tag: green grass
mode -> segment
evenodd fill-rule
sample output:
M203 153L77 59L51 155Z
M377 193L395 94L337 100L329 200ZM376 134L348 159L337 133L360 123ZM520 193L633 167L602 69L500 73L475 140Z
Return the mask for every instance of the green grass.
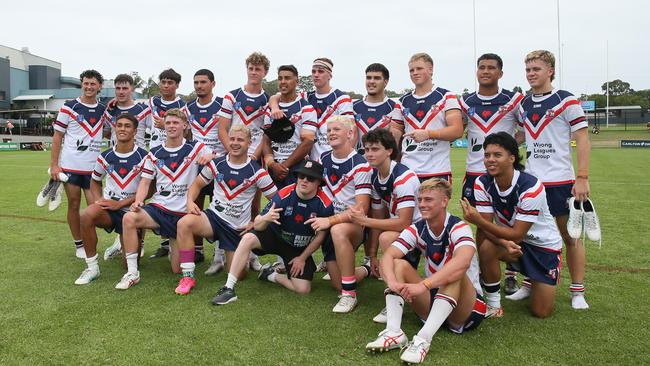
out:
M360 305L353 313L343 316L330 313L337 295L319 275L309 296L298 296L276 286L250 278L239 283L237 289L240 300L228 306L215 307L207 303L225 280L224 274L209 278L202 275L208 264L198 265L198 286L189 297L179 297L172 292L179 278L170 273L167 260L142 260L142 283L123 293L112 288L124 272L119 261L100 262L102 275L95 283L83 287L72 285L86 264L74 257L70 235L66 224L36 219L65 220L65 204L52 214L34 206L35 196L44 181L49 152L5 152L0 154L0 240L0 291L5 297L0 303L0 365L67 364L205 364L209 363L274 365L305 364L342 365L361 364L398 364L398 352L376 355L364 353L364 345L383 328L371 322L372 316L383 307L382 282L372 280L361 283L359 289ZM592 309L576 313L570 307L568 270L563 272L554 315L544 321L529 316L525 302L503 301L506 314L504 318L485 321L478 330L458 337L444 330L436 334L427 364L558 364L562 365L647 364L650 334L647 325L650 282L649 194L648 150L626 149L593 149L591 157L590 186L603 225L603 248L587 242L587 295ZM454 149L452 154L455 193L451 211L459 215L457 204L464 165L465 151ZM411 337L421 326L411 312L406 310L402 327ZM102 252L114 238L101 231L99 248ZM148 234L146 250L148 255L157 248L157 238ZM11 218L8 214L34 218Z

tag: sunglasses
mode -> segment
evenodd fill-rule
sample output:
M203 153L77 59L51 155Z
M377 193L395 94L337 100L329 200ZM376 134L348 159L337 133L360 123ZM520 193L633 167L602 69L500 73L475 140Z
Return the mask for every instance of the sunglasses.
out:
M298 174L297 177L299 179L305 179L309 182L313 182L317 179L316 178L300 174Z

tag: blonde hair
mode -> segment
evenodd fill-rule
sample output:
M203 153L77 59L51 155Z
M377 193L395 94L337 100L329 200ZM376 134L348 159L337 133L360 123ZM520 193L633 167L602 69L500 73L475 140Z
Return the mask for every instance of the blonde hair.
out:
M545 50L536 50L527 54L525 58L525 63L532 62L530 61L540 60L548 64L553 70L553 75L551 75L551 81L553 81L555 77L555 58L552 52Z
M409 63L419 60L422 60L432 65L432 67L434 63L433 60L429 54L421 52L422 53L417 53L411 56Z
M170 116L180 118L184 123L188 123L187 115L178 108L173 108L166 111L164 117L165 119Z
M245 61L247 67L249 64L254 65L261 65L266 69L264 70L268 71L270 67L270 62L268 58L263 54L259 52L254 52L247 57Z
M344 115L336 115L331 117L327 120L327 124L335 123L336 122L340 123L347 128L351 130L356 126L356 125L352 116Z
M229 132L229 135L234 132L241 132L250 140L252 139L252 135L250 129L246 126L242 124L237 124L233 126L232 126Z
M449 200L451 199L452 193L452 187L450 183L446 180L439 178L431 178L421 183L419 190L419 192L429 191L434 190L438 190L445 194Z

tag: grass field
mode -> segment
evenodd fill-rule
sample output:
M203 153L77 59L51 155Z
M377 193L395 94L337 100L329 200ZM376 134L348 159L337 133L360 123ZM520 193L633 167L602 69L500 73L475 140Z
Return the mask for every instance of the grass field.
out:
M365 353L364 346L383 328L370 320L383 306L382 283L374 279L359 285L360 305L352 314L338 315L331 312L337 294L318 275L309 296L298 296L271 284L261 282L252 277L237 284L239 301L223 307L212 306L208 302L225 280L225 273L214 277L203 277L207 262L197 266L198 285L189 297L181 297L172 293L179 277L171 274L167 260L143 260L141 264L142 282L128 291L117 291L113 287L123 273L121 263L100 261L102 276L88 287L72 285L86 264L74 257L74 250L65 220L65 204L52 214L35 206L35 196L44 181L50 152L0 152L0 227L0 291L6 298L0 302L0 365L149 364L306 365L398 364L398 352L379 355ZM650 364L648 318L650 291L650 205L649 150L603 148L592 150L590 175L592 194L600 214L603 232L603 247L587 242L587 297L592 309L576 312L570 306L568 270L563 272L554 315L545 321L530 317L525 302L503 301L506 315L502 318L486 320L477 330L458 337L444 330L435 335L427 365L512 364L596 365L609 364L631 365ZM458 202L465 152L454 148L452 155L455 192L451 212L459 214ZM410 338L419 329L419 321L407 309L402 326ZM101 253L114 239L101 230L99 248ZM148 255L157 248L156 237L148 234L146 249Z

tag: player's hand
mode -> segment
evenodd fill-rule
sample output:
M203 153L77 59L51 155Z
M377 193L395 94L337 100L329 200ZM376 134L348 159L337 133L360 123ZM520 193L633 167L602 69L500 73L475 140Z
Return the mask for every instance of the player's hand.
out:
M130 211L133 212L139 212L144 205L145 204L141 201L135 201L131 204L130 209Z
M60 181L59 176L59 174L63 172L63 171L59 165L51 165L50 168L50 174L51 178L55 181Z
M370 275L376 278L377 278L381 277L378 259L376 256L371 256L370 259L370 268L371 272Z
M161 117L152 113L152 115L154 123L154 127L160 129L164 129L164 118Z
M465 221L469 222L477 226L482 219L481 215L479 214L475 207L470 204L466 197L463 197L460 201L460 205L463 211L463 216Z
M521 246L514 242L509 240L502 239L499 244L505 248L509 256L513 258L518 258L522 256L523 254L522 249L521 251Z
M111 110L117 106L117 100L116 98L112 98L106 105L109 110Z
M300 256L293 258L289 263L292 267L290 273L292 277L296 277L302 275L304 271L305 264L305 260Z
M269 165L269 167L273 174L273 176L279 180L283 180L288 174L288 168L286 168L283 164L275 162L274 162Z
M206 165L217 156L216 155L215 153L207 153L200 156L196 159L196 164L199 165L203 166Z
M363 210L354 206L348 206L348 213L352 222L359 225L364 226L365 226L365 221L367 218L367 216Z
M118 210L122 208L122 206L119 201L114 200L110 199L101 198L94 202L99 205L100 205L101 208L105 210L114 211Z
M585 201L589 196L590 188L588 179L578 178L575 182L572 188L572 195L579 201Z
M401 296L408 302L412 302L413 299L429 291L423 284L419 283L408 283L410 284L405 284L400 293Z
M386 284L391 291L397 294L399 294L401 293L403 288L405 285L405 283L403 283L395 281L395 282L388 283L388 281Z
M417 129L405 134L404 135L405 138L410 138L414 140L419 143L420 142L424 141L430 138L428 130L422 129Z
M276 107L271 107L271 117L274 119L280 119L285 116L284 112L282 112L282 110Z
M268 222L269 223L274 223L278 225L280 225L280 214L283 210L283 208L275 208L275 202L273 202L267 213L263 216L264 221Z
M247 224L246 224L244 228L239 234L240 237L244 235L254 229L254 223L255 222L251 221Z
M189 214L196 215L201 215L202 210L199 207L194 201L188 201L187 204L187 211Z
M327 230L330 228L330 223L329 218L321 218L317 217L315 218L311 218L305 221L305 224L310 225L315 232Z

